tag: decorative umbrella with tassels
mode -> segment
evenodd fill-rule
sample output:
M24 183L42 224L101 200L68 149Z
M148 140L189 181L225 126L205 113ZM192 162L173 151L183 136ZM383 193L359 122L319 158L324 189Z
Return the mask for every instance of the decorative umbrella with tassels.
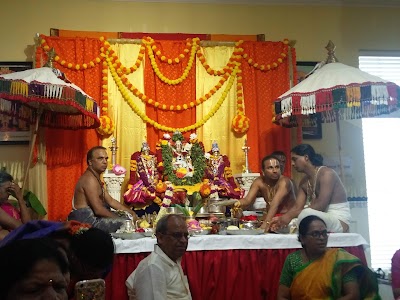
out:
M33 125L32 137L30 141L30 151L27 170L24 177L23 186L25 185L36 139L39 126L43 126L55 128L72 129L97 128L100 124L99 117L99 108L96 101L77 86L70 82L60 70L49 67L44 67L4 75L0 75L0 113L9 115L26 121Z
M275 117L273 121L278 124L286 127L305 126L315 125L317 119L315 114L320 113L322 122L327 123L332 122L336 122L338 141L339 157L341 172L341 176L343 176L341 152L340 119L357 119L377 116L390 113L398 109L398 96L399 88L395 83L387 81L379 77L369 74L358 69L338 62L334 52L335 48L334 44L330 41L326 47L328 51L328 57L326 61L317 65L314 71L301 82L280 96L275 102Z

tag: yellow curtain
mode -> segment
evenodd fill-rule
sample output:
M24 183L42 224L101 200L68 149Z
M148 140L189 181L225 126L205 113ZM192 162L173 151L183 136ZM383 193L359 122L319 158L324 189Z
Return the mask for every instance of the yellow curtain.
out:
M211 150L211 145L214 140L218 142L221 154L227 155L231 163L233 174L241 173L245 162L244 154L242 149L246 135L239 137L235 135L231 128L231 122L236 112L236 80L224 102L215 114L203 127L199 128L197 132L199 140L203 142L207 152ZM225 67L235 47L223 46L216 46L214 47L203 47L202 50L207 62L212 69L219 70ZM196 91L196 97L197 99L205 94L216 85L221 78L218 76L213 76L208 74L197 58ZM212 97L202 104L197 107L196 114L196 119L201 120L213 108L220 98L227 85L228 81L226 81L220 90L215 93Z
M108 94L109 103L108 105L109 117L113 120L115 127L113 136L116 138L118 150L117 151L116 163L126 168L127 172L124 183L121 191L125 191L126 184L129 179L130 161L130 157L133 152L140 150L142 142L146 140L146 125L132 110L123 98L111 75L112 74L108 74ZM116 44L111 47L116 53L123 65L129 68L135 63L140 49L140 45L134 44ZM141 91L144 91L143 65L135 72L127 76L130 82ZM111 152L109 148L111 145L111 136L102 140L102 145L108 149L109 153L109 162L111 165ZM134 97L136 104L140 110L145 111L145 104L139 99Z

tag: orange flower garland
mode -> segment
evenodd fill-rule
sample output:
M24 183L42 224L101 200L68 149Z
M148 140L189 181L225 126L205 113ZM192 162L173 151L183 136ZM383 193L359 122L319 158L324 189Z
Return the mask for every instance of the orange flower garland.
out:
M114 125L112 121L107 115L104 115L99 118L100 120L100 125L96 130L100 135L105 136L110 135L113 133L114 129Z
M154 40L150 37L145 38L145 42L149 44L151 47L153 51L158 57L161 61L170 64L177 64L181 62L185 57L185 53L189 53L191 48L193 47L193 43L195 43L195 39L194 38L192 44L191 41L190 37L186 39L186 48L184 49L184 53L179 54L177 57L173 58L169 58L163 55L160 50L158 50Z
M246 53L243 54L243 58L246 59L249 64L250 65L255 68L262 71L266 72L278 67L279 64L283 63L283 60L286 59L288 51L288 43L289 43L288 39L284 39L283 42L283 49L281 53L279 58L276 59L276 61L273 61L267 64L259 64L258 62L254 62L254 60Z
M250 122L249 118L245 116L244 111L243 89L243 85L241 73L241 68L238 72L237 81L237 91L236 89L237 97L237 113L235 117L233 118L232 123L232 129L236 132L242 134L248 131L250 123Z
M96 57L92 60L86 63L80 64L73 63L69 62L67 62L59 56L57 54L54 59L57 62L63 66L73 70L78 70L92 68L99 64L102 60L101 56L97 57ZM43 49L46 52L50 50L50 47L47 42L44 35L40 35L41 40L40 41L40 45ZM105 37L101 37L100 40L103 41Z

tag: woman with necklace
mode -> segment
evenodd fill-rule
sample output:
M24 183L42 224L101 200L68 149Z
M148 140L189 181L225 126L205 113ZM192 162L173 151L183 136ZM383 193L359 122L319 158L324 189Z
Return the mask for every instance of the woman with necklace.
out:
M348 232L351 217L349 204L347 200L347 195L343 184L337 173L332 169L322 165L323 161L322 156L316 153L312 146L305 144L301 144L291 149L292 159L292 165L295 170L306 175L300 181L296 199L296 205L284 215L273 220L271 226L273 228L281 228L287 226L292 219L298 217L299 222L308 215L318 215L327 225L329 232Z
M379 299L378 288L376 279L371 271L359 261L361 260L340 248L332 249L327 248L328 236L328 231L325 222L320 218L316 216L307 216L300 222L299 227L298 239L302 246L302 249L288 255L283 266L278 293L277 300L292 299Z

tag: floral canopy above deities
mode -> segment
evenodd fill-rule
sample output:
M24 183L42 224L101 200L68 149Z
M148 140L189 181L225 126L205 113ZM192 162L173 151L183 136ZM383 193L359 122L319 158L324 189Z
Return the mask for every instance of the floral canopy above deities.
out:
M84 70L92 68L98 64L103 63L103 73L110 71L111 75L123 97L131 108L143 121L159 130L170 132L179 131L184 133L201 127L218 111L236 81L236 114L232 120L231 127L235 132L243 134L249 129L250 121L245 112L242 81L242 66L243 60L258 71L265 72L275 70L288 56L288 39L283 40L281 54L273 60L268 62L256 62L246 51L242 46L244 41L238 41L231 57L225 67L219 70L215 70L211 68L202 52L199 38L187 39L187 45L183 52L175 57L168 57L157 46L154 40L150 37L143 38L140 51L133 66L123 66L117 54L106 39L100 38L103 44L99 51L99 55L91 60L80 64L69 62L65 59L57 55L54 61L72 70ZM152 99L132 84L127 76L137 71L144 61L146 54L149 58L155 74L163 83L170 85L178 85L185 81L193 68L194 63L197 57L209 75L216 76L221 78L215 86L202 96L197 99L193 99L174 105L168 105L157 99ZM157 110L178 112L192 109L211 98L222 86L226 86L218 101L205 117L188 126L177 128L166 126L149 117L145 112L141 111L135 103L136 98ZM101 126L98 131L102 135L112 134L113 124L108 115L108 101L107 76L104 76L102 87L103 91L101 105ZM187 60L187 65L183 67L182 75L177 78L170 78L160 70L156 56L162 64L181 64ZM50 49L45 36L41 35L41 47L45 52Z

